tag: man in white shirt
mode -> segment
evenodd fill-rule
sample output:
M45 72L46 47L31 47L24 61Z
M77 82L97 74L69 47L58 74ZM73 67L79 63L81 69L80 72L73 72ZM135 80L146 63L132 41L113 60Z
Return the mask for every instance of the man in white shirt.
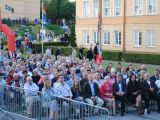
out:
M58 78L58 82L54 87L54 93L56 96L63 97L71 99L72 98L72 94L70 86L66 83L64 81L64 76L63 75L59 75ZM69 100L63 98L59 98L60 100L60 104L62 104L62 108L64 109L62 109L65 117L68 117L69 113L68 115L69 110L69 106L72 104L69 105Z
M98 72L97 71L94 75L94 82L97 83L99 88L101 87L99 86L101 86L103 82L100 78L100 73Z
M30 116L31 116L33 104L38 101L39 101L39 97L37 93L39 89L39 87L34 83L33 82L32 78L31 77L27 77L26 79L26 83L24 85L25 99L26 100L27 112L30 118Z

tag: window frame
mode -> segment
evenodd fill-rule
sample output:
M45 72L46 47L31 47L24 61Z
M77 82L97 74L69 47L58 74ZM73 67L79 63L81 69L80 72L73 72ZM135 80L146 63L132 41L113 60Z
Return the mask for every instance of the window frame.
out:
M122 32L117 30L115 31L114 32L114 45L117 46L121 46L122 44ZM115 38L117 38L116 33L118 33L118 39ZM117 42L117 40L118 40L118 41ZM117 43L118 43L118 44L117 45Z
M133 14L134 16L138 16L143 15L144 2L144 0L137 0L138 1L143 1L141 3L143 4L141 6L140 4L137 6L141 7L142 11L142 13L138 13L138 15L135 11L135 7L136 3L135 5L136 1L136 0L133 0ZM140 3L140 2L139 2L139 3Z
M84 30L83 33L83 43L85 44L89 44L89 31L88 30Z
M108 31L104 31L103 34L103 45L110 45L110 32ZM107 38L105 41L105 37L107 33ZM106 43L104 42L106 41Z
M134 31L133 35L134 35L134 47L141 47L142 46L143 35L141 31ZM140 38L141 38L141 41L140 41ZM137 37L136 35L138 35ZM141 33L141 36L140 36ZM138 42L137 42L138 39ZM137 33L139 33L137 34ZM137 43L139 43L137 44Z
M154 30L149 30L147 31L147 41L146 42L147 42L147 47L155 47L156 35L155 35L155 31ZM149 33L151 33L151 36L149 36ZM151 38L151 39L150 38ZM150 40L149 39L150 39ZM149 44L150 43L150 44Z
M98 17L99 5L99 0L93 0L93 17ZM95 1L97 1L97 8L95 8ZM95 13L96 12L98 13Z
M89 0L83 0L83 17L89 17L90 16L90 4L89 4L90 3ZM85 9L85 4L84 4L85 2L88 3L88 13L87 13L87 11L84 10L87 10ZM89 14L87 15L87 14ZM87 14L86 14L87 13Z
M122 0L114 0L114 16L122 16ZM121 3L117 8L116 6L116 1L120 1L118 2ZM116 14L117 9L120 9L120 13L121 14L117 15Z
M109 6L105 6L105 1L107 4L107 0L103 0L103 16L106 17L110 17L111 15L111 0L109 0ZM105 9L109 9L109 15L105 15Z
M157 13L149 13L149 7L150 3L149 5L150 1L149 3L150 0L147 0L147 5L146 3L147 8L146 6L147 10L147 15L157 15L158 11L158 2L159 1L155 0L157 2L154 4L151 5L155 5L156 8L155 8L156 12ZM153 10L154 8L154 7L152 8Z
M93 44L97 44L99 41L99 32L97 31L93 31ZM95 35L96 32L96 37ZM96 38L96 39L95 40L95 38Z

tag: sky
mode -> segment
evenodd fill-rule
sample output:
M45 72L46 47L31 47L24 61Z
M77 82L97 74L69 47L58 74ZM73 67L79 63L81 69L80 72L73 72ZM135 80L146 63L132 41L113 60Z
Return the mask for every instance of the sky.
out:
M75 0L68 0L71 2L77 1Z

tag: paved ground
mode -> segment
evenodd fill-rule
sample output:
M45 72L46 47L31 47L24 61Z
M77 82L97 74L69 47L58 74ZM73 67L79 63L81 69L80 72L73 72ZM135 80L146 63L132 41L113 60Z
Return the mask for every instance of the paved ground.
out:
M2 118L2 116L4 112L0 111L0 120L32 120L21 116L19 116L12 114L9 113L5 114Z
M160 120L160 114L155 112L153 113L152 113L149 115L143 115L131 114L133 115L129 114L128 114L122 117L118 115L119 116L113 117L111 117L110 120Z
M160 114L156 113L152 113L149 115L144 115L142 116L134 114L130 115L126 115L122 117L118 115L115 117L110 117L110 119L109 119L105 117L101 117L87 118L83 120L160 120ZM10 118L12 117L6 116L5 117L5 118L0 119L1 120L30 120L32 119L27 119L22 117L18 117L18 116L13 115L11 116L15 119ZM0 113L1 116L3 114L1 113Z

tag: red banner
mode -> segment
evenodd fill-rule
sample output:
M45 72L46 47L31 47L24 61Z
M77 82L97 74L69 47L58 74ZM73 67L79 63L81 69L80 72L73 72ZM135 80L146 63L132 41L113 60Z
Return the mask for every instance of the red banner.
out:
M8 45L8 49L9 51L13 52L17 49L16 48L15 38L16 40L14 32L5 24L2 24L1 29L2 33L3 31L4 33L7 37L8 41L7 39Z

